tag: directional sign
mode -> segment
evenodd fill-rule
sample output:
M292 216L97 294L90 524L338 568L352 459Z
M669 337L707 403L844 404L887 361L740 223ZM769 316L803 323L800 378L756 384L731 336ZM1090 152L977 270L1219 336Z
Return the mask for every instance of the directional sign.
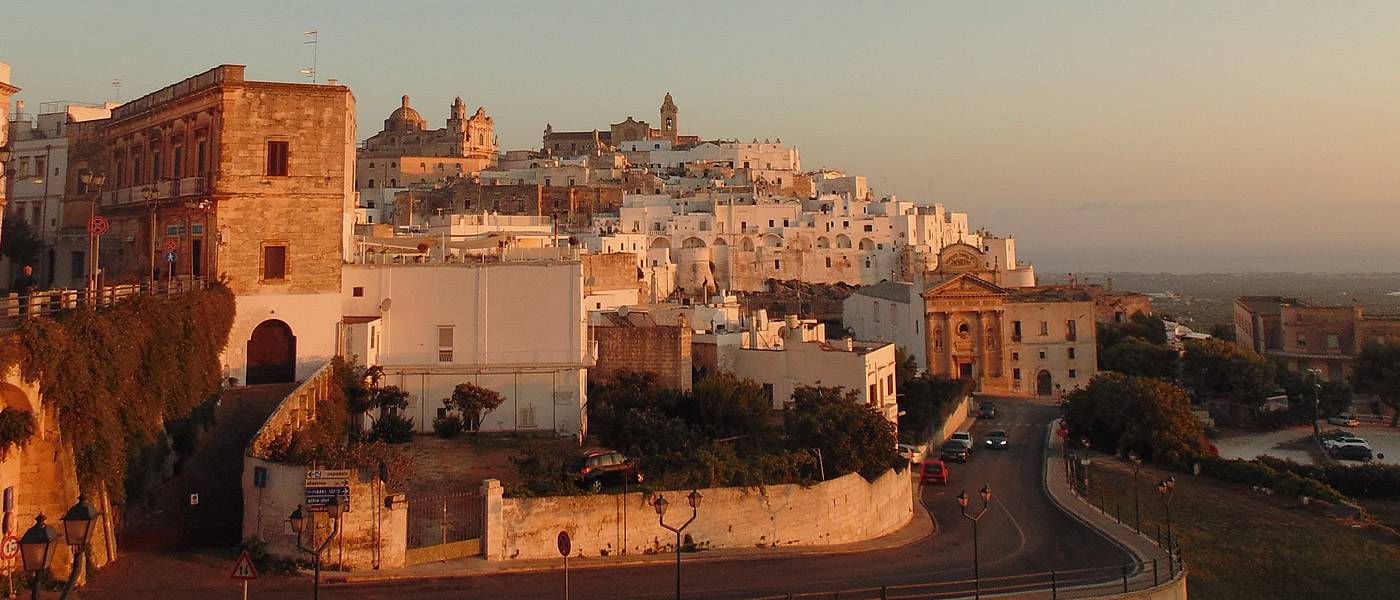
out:
M0 559L7 560L12 560L19 554L19 541L14 535L5 535L2 542L0 540Z
M169 263L174 263L177 259L177 253L174 251L167 251L165 254L165 261Z
M567 531L560 531L557 539L558 549L561 555L567 557L571 551L571 540Z
M309 470L305 479L305 500L304 504L308 510L317 511L326 511L325 507L333 497L337 499L342 511L348 511L350 507L350 481L352 474L352 470Z
M231 575L231 579L247 581L257 579L258 575L255 567L247 551L246 550L241 553L234 566Z
M178 244L177 240L173 239L167 239L163 245L163 249L168 252L172 252L178 250Z
M91 218L88 223L87 230L91 235L100 236L104 234L109 230L110 226L109 222L105 217L98 215Z

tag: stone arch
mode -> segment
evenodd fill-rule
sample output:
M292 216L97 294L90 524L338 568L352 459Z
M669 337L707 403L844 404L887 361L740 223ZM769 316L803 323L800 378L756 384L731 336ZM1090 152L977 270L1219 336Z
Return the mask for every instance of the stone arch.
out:
M776 234L766 234L762 236L761 241L762 246L776 248L781 247L782 243L782 238Z
M741 241L740 246L742 251L755 251L755 245L751 237L744 237Z
M852 247L851 239L847 235L843 234L838 234L836 238L836 248L844 248L848 249Z
M716 238L713 243L714 246L726 246L729 244L722 238Z
M270 319L262 322L254 329L247 343L247 367L245 379L248 385L268 383L287 383L295 380L296 360L296 338L291 329L285 322L275 319Z
M823 249L830 247L830 241L827 237L823 236L819 236L816 241L816 248Z
M24 391L17 387L8 383L0 382L0 409L6 409L24 412L34 412L35 408L28 396Z
M864 251L875 250L875 245L871 239L867 238L862 238L859 243L859 249Z
M683 240L682 245L683 248L705 248L706 246L705 242L701 239L696 237L690 237Z
M1037 395L1042 396L1050 396L1053 392L1053 379L1051 373L1047 370L1042 370L1037 374L1036 391Z
M663 237L657 237L652 240L649 246L650 249L670 249L670 239Z

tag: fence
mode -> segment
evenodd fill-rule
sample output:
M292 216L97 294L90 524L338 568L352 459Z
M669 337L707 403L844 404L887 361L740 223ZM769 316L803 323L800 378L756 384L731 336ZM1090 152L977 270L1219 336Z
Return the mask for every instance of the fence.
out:
M175 278L149 283L106 286L94 291L74 289L66 289L35 291L25 295L12 292L0 298L0 331L6 331L17 327L27 318L52 315L81 308L107 308L127 299L143 295L165 295L207 288L210 282L203 278Z
M1060 571L1050 571L1027 574L907 584L818 592L795 593L757 597L753 600L833 599L838 600L896 600L964 598L980 595L1015 594L1018 599L1051 599L1090 598L1144 591L1172 581L1175 573L1182 572L1178 557L1175 564L1168 565L1166 560L1128 563L1122 565Z
M481 539L484 516L484 497L478 493L461 493L409 498L407 545L409 549Z

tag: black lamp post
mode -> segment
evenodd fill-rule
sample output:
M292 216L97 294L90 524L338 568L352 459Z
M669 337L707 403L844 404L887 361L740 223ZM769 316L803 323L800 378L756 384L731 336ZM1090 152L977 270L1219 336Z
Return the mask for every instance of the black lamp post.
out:
M90 214L88 222L88 232L89 242L88 249L91 255L89 261L88 286L89 294L97 294L98 274L100 267L100 236L92 234L91 225L96 215L96 207L101 198L101 190L106 180L106 175L101 173L94 173L85 169L80 172L79 179L84 187L84 193L92 193L94 197L90 205Z
M666 524L664 519L669 503L663 496L658 496L653 505L658 517L659 524L664 528L676 533L676 599L681 600L681 577L680 573L681 559L681 532L696 519L702 496L696 489L686 496L692 510L692 516L677 528Z
M1135 529L1139 534L1141 533L1140 520L1140 514L1139 491L1138 478L1142 460L1136 453L1130 453L1129 458L1133 465L1134 515Z
M45 524L46 518L41 514L35 518L35 524L24 533L19 543L23 570L32 573L31 586L31 599L37 600L41 574L47 570L59 540L59 532L53 526Z
M980 574L978 530L978 523L988 508L992 493L988 484L984 484L984 487L979 491L984 505L974 515L967 512L969 501L964 489L957 498L960 505L962 516L972 521L974 537L974 575L975 597L980 599Z
M1313 425L1315 440L1320 440L1320 420L1321 422L1320 413L1321 375L1320 369L1308 369L1313 384L1314 416Z
M1167 542L1169 554L1174 552L1175 547L1171 524L1170 505L1174 488L1176 483L1174 476L1168 478L1159 482L1157 490L1165 508L1165 512L1167 529Z
M77 503L68 510L62 518L66 544L72 547L73 561L68 580L60 599L66 599L72 591L76 583L86 549L93 529L92 525L101 514L90 504L86 500L85 496L80 495Z
M299 549L313 555L314 576L313 591L313 600L319 599L319 583L322 553L339 532L339 521L341 514L341 508L338 497L332 496L326 505L326 512L332 521L332 530L329 536L317 546L315 542L315 530L314 523L310 531L313 548L302 545L302 533L305 528L306 521L300 504L289 517L290 524L297 537L297 545Z
M146 186L141 192L144 200L148 203L150 210L149 276L149 282L154 292L156 266L157 213L157 201L158 193L154 186Z

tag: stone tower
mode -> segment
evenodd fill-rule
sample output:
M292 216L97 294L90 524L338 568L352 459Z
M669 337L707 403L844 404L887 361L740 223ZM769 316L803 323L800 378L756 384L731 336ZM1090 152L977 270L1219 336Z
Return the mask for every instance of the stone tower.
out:
M661 137L675 143L678 138L678 110L674 102L670 93L666 93L660 108L661 124Z
M450 116L447 122L447 129L451 132L456 133L465 134L466 130L466 105L461 97L457 96L450 108Z

